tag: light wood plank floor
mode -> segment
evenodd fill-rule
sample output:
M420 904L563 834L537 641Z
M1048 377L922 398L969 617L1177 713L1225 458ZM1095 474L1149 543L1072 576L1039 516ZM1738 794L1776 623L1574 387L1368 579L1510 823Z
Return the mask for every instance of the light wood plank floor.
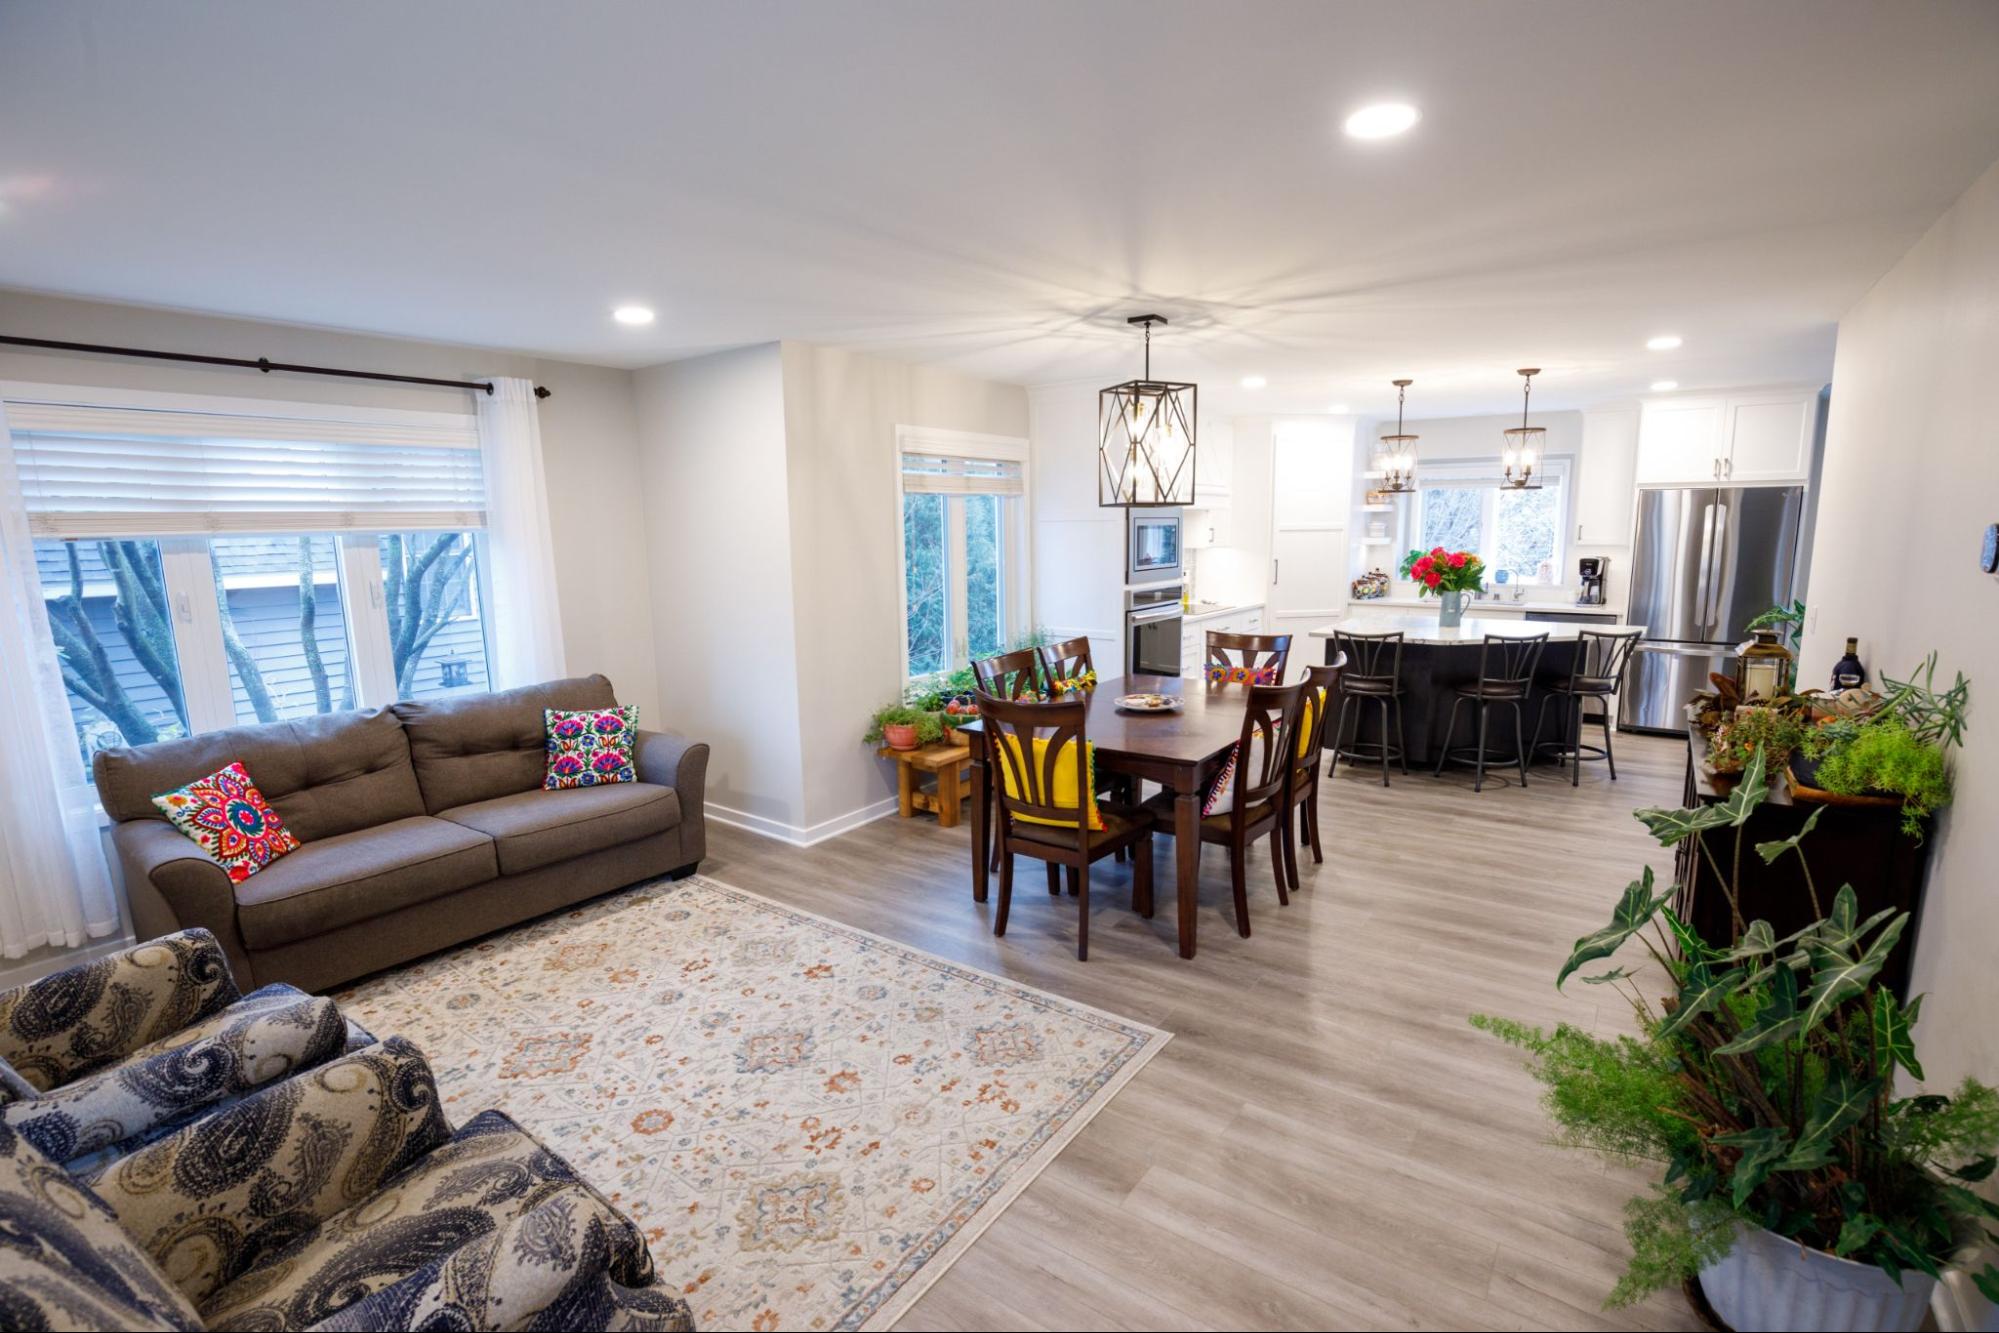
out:
M905 1329L1279 1328L1699 1328L1677 1292L1618 1313L1599 1309L1625 1258L1619 1210L1639 1176L1551 1146L1535 1088L1514 1054L1466 1025L1474 1010L1610 1030L1629 1024L1621 1002L1579 984L1558 995L1552 981L1572 939L1603 923L1618 893L1648 860L1663 873L1669 861L1629 813L1640 806L1679 803L1683 743L1619 736L1620 781L1591 763L1578 790L1543 768L1528 786L1471 791L1471 774L1396 776L1392 788L1347 767L1322 788L1327 862L1301 862L1302 891L1281 909L1261 855L1250 878L1252 938L1234 934L1223 851L1204 850L1199 957L1188 963L1174 953L1172 843L1158 840L1159 910L1150 923L1129 912L1129 870L1104 862L1094 878L1090 961L1074 958L1075 900L1047 896L1039 867L1023 861L1007 938L991 936L991 907L970 900L968 829L890 818L804 851L711 823L707 874L893 938L1163 1027L1175 1037L901 1321Z

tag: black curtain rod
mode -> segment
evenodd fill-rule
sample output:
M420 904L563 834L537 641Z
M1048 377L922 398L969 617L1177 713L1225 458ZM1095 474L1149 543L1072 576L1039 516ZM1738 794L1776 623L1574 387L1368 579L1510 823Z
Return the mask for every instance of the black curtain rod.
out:
M284 372L456 388L492 393L493 385L488 382L417 376L278 362L261 357L252 359L173 352L118 346L0 335L0 344L51 350L120 356L253 369L263 373ZM534 391L537 400L551 397L551 391L537 384Z

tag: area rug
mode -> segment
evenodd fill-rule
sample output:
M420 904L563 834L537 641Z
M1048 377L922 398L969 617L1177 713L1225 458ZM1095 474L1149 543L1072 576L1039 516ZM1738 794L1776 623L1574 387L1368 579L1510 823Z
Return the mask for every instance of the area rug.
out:
M702 1329L887 1329L1169 1038L1166 1033L703 877L640 886L358 985L336 998L374 1033L406 1035L428 1054L454 1122L496 1105L527 1126L615 1200L644 1229L663 1280L681 1285Z

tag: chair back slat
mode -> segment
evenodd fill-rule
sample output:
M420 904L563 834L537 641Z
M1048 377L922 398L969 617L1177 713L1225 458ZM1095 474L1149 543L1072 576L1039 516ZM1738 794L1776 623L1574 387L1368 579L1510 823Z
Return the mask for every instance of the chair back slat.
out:
M1347 663L1343 654L1336 654L1333 662L1327 665L1307 667L1303 698L1312 702L1312 714L1299 764L1300 768L1315 769L1323 750L1327 718L1338 695L1341 678Z
M1524 692L1533 679L1543 649L1550 635L1544 632L1536 635L1522 636L1486 634L1481 645L1479 679L1481 686L1514 686Z
M988 747L988 765L999 769L1002 780L992 785L1006 815L1074 825L1087 834L1086 806L1092 795L1086 757L1086 701L1031 702L1004 699L981 690L976 696ZM1054 797L1059 767L1072 764L1076 804L1057 804Z
M1288 685L1250 685L1243 727L1237 751L1237 762L1240 766L1234 818L1244 819L1248 808L1283 794L1293 766L1305 684Z
M1335 650L1347 661L1343 679L1352 684L1370 683L1390 688L1399 686L1405 636L1403 631L1372 633L1336 630L1333 639Z
M1031 698L1039 692L1039 656L1034 648L1025 648L971 662L977 689L1003 699Z
M1287 634L1249 635L1209 631L1206 635L1206 663L1208 667L1245 668L1251 671L1273 671L1275 682L1282 683L1293 636Z
M1609 693L1619 690L1635 649L1643 637L1643 630L1612 632L1584 630L1578 632L1578 644L1570 674L1570 689L1577 692L1587 681Z
M1094 670L1089 641L1086 637L1078 637L1060 643L1042 646L1038 651L1043 675L1051 685L1057 681L1066 681Z

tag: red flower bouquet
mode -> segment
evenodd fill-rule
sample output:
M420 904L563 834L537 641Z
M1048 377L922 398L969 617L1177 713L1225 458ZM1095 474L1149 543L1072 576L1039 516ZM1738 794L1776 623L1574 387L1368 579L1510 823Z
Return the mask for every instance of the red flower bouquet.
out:
M1450 552L1439 546L1427 552L1411 550L1401 563L1401 576L1416 583L1419 595L1477 591L1482 587L1485 567L1479 556L1467 551Z

